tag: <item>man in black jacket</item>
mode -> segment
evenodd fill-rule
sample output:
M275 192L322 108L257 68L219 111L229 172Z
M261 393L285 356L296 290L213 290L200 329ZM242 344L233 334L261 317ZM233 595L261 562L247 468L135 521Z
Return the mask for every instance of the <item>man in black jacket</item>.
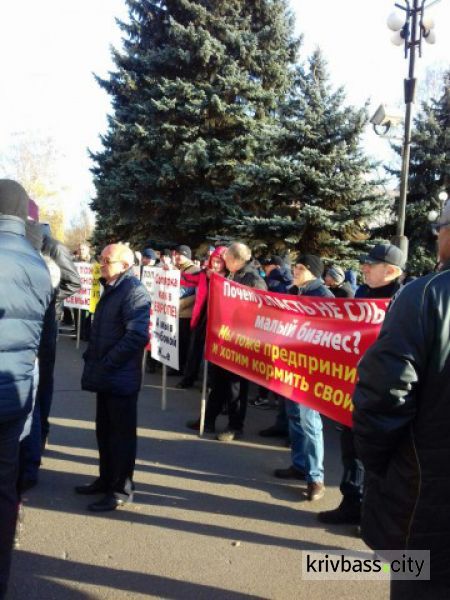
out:
M221 441L231 441L242 435L248 400L248 381L236 374L218 367L214 366L212 370L212 389L208 401L205 419L205 425L209 431L214 431L215 422L224 405L228 406L229 425L224 431L218 434L217 439ZM251 256L251 249L243 243L232 243L224 254L224 260L229 274L228 278L242 285L262 290L267 290L266 284L254 267L250 264Z
M364 541L373 549L430 550L431 581L391 580L391 599L442 600L450 598L450 475L448 466L450 462L449 430L450 414L450 202L444 209L438 224L438 243L441 271L418 279L405 286L389 308L378 339L367 351L358 368L359 379L353 398L355 407L353 425L357 451L366 469L366 484L363 504L361 528Z
M318 518L322 523L331 524L359 524L361 516L361 506L363 494L364 476L364 469L355 449L353 435L350 427L343 427L341 435L341 457L344 469L340 487L343 498L339 506L335 509L318 513ZM361 258L361 269L364 279L364 284L359 287L356 293L355 298L392 298L402 286L399 281L405 261L403 253L395 246L387 244L380 244L371 249L368 255Z
M54 381L54 374L58 329L58 320L62 313L62 308L64 300L78 291L81 286L80 278L69 250L64 244L51 237L50 229L47 223L36 224L35 228L40 228L42 237L41 255L54 261L60 271L59 282L46 313L39 351L39 380L30 435L23 441L21 462L22 472L20 487L24 491L36 485L42 452L45 447L50 428L49 419L53 397Z
M49 304L52 292L50 276L43 260L25 237L25 224L28 214L28 197L24 189L17 182L3 179L0 183L0 387L0 600L5 597L9 573L11 554L18 509L17 483L19 460L19 441L23 433L25 421L31 410L35 388L36 360L45 312Z
M150 300L146 287L133 275L134 254L126 245L112 243L103 250L100 259L102 280L104 292L96 308L88 347L84 355L85 364L82 379L82 389L97 392L96 432L100 458L99 477L90 484L76 487L75 492L85 495L105 494L102 499L89 505L89 510L96 512L113 510L133 499L133 476L136 453L137 400L141 385L143 352L148 339Z

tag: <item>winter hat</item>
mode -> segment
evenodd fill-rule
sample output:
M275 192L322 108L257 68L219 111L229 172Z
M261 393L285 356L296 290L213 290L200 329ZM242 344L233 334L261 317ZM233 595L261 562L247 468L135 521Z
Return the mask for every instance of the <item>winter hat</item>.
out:
M405 265L405 258L401 249L396 246L389 244L378 244L371 249L368 254L360 258L360 263L365 264L386 263L403 269Z
M326 274L330 276L335 281L337 285L341 285L345 280L345 274L342 268L336 265L332 265L326 270Z
M322 260L319 256L308 254L306 254L299 257L295 262L295 264L301 264L307 268L316 278L321 278L323 273L324 267Z
M152 260L156 260L157 258L155 251L151 248L145 248L142 253L142 257L144 257Z
M14 216L18 217L24 221L26 221L28 217L28 209L30 200L24 188L18 183L12 180L6 179L0 179L0 214Z
M186 245L180 245L174 248L175 253L182 255L188 258L189 259L191 259L192 255L192 253L190 247Z

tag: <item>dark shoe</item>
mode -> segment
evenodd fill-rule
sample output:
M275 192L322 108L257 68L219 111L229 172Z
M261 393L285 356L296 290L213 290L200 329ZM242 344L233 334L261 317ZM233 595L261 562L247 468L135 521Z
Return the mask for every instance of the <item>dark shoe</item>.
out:
M20 482L19 487L21 493L24 493L36 486L38 482L37 478L30 479L32 478L25 478Z
M224 442L228 442L232 441L241 437L243 432L240 430L235 430L227 429L217 435L216 440Z
M192 420L187 422L186 425L189 429L191 429L195 431L199 431L200 429L200 421L201 420L197 419L196 420ZM207 426L205 423L204 428L204 433L215 433L215 428L213 427Z
M90 495L103 494L107 492L106 486L98 479L93 482L94 483L77 486L74 489L75 493L82 495Z
M190 380L188 380L182 379L180 382L175 385L175 388L180 389L188 389L194 387L194 382L193 382Z
M287 434L286 432L282 431L274 426L272 426L259 432L259 436L269 438L284 438L288 435Z
M339 506L335 510L323 511L318 513L317 517L320 522L326 524L344 524L359 525L361 518L361 509L360 504L353 502L347 502L343 500Z
M106 512L115 510L119 507L132 502L133 498L131 494L127 500L122 499L112 494L108 494L100 500L96 502L89 504L87 508L92 512Z
M305 473L299 469L292 465L285 469L274 469L274 476L281 479L290 479L305 480Z
M324 497L325 489L325 485L321 482L311 482L307 484L307 497L308 501L314 501L322 499Z

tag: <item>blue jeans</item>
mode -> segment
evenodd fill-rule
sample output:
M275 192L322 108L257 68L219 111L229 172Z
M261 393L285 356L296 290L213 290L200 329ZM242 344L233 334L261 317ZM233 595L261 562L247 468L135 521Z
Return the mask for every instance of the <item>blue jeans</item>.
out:
M291 444L292 463L298 469L305 472L307 482L324 482L324 469L323 465L324 455L323 433L322 428L322 422L319 412L291 400L285 399L286 412L289 422L289 433Z

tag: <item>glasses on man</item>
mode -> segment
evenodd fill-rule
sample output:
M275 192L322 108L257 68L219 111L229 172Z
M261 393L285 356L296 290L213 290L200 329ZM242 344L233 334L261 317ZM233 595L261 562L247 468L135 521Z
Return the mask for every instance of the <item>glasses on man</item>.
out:
M99 256L98 255L97 260L101 265L109 265L122 262L121 260L112 260L112 259L108 257Z

